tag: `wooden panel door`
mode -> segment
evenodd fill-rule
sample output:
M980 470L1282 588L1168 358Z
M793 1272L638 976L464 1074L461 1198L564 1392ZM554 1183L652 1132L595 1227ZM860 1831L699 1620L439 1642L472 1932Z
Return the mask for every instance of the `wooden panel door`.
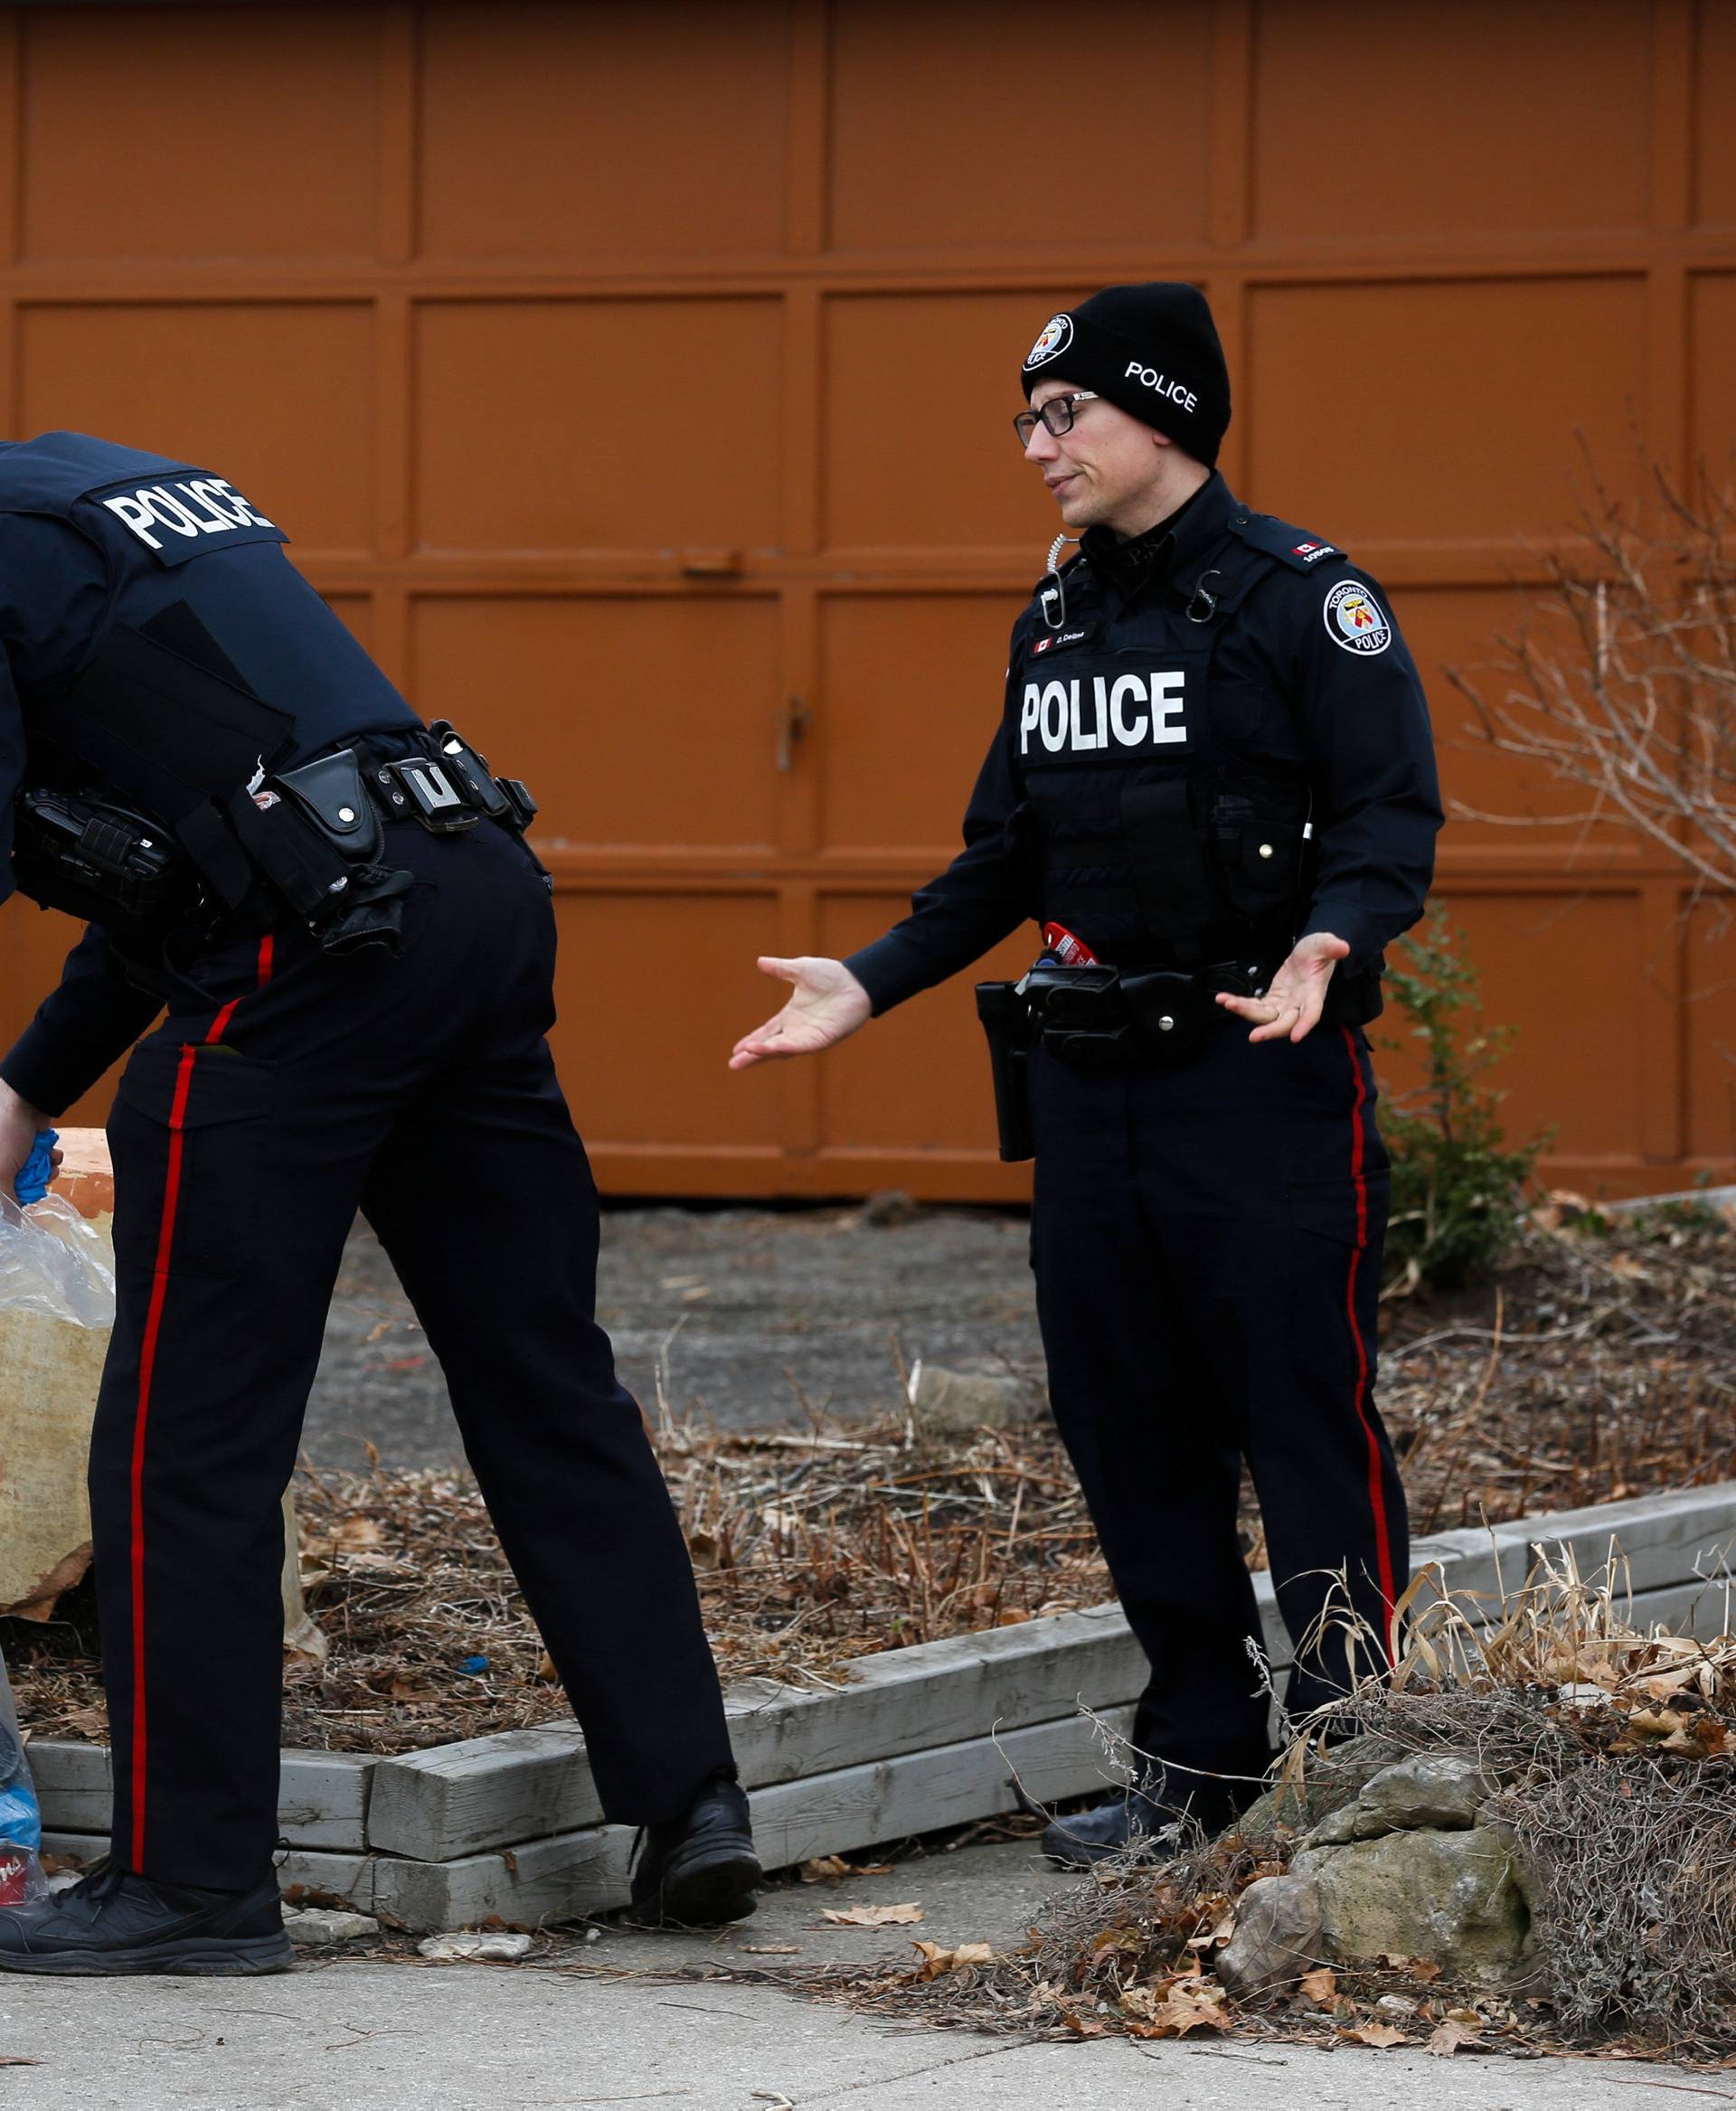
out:
M1223 467L1244 496L1348 546L1384 579L1429 683L1455 818L1441 846L1441 890L1475 938L1495 1009L1518 1024L1511 1124L1554 1123L1553 1176L1611 1191L1736 1174L1728 951L1715 903L1690 909L1675 867L1611 832L1495 826L1479 812L1567 813L1560 788L1518 777L1468 742L1443 668L1486 660L1547 541L1571 523L1588 451L1615 490L1637 489L1645 463L1729 465L1736 426L1736 30L1720 0L1430 1L1375 15L1346 0L1104 0L1089 19L1090 99L1057 106L1056 15L1038 0L501 0L267 5L0 8L0 389L14 434L67 423L205 458L267 499L315 583L421 710L455 716L538 790L563 933L558 1052L604 1183L619 1192L826 1194L896 1183L937 1198L1015 1197L1027 1175L997 1163L967 976L914 1003L821 1064L727 1074L729 1043L776 1000L753 956L847 948L875 934L946 859L998 708L1005 629L1039 570L1055 522L1008 432L1021 354L1050 312L1103 283L1168 276L1206 290L1224 339L1236 408ZM0 1035L20 1024L71 931L19 903L0 916ZM977 972L1023 965L1028 932Z

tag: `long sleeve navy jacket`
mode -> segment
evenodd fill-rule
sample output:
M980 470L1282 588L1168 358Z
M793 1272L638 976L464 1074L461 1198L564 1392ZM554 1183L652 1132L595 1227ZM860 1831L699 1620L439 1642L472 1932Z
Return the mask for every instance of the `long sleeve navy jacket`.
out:
M1227 620L1212 660L1212 695L1237 699L1254 740L1280 744L1306 774L1314 796L1316 853L1312 891L1298 936L1328 931L1348 942L1347 975L1378 972L1383 948L1420 917L1432 876L1434 840L1443 821L1432 740L1420 674L1376 584L1331 544L1259 515L1253 517L1281 558ZM963 969L1037 914L1012 820L1025 795L1020 760L1020 709L1029 654L1044 634L1035 598L1014 623L1003 712L965 813L961 854L913 896L911 914L846 961L880 1013ZM1250 517L1218 475L1167 523L1120 551L1102 531L1090 531L1066 578L1075 582L1092 570L1106 609L1105 650L1156 580L1180 574L1223 540L1230 523ZM1387 631L1376 652L1357 651L1336 615L1354 586L1363 587Z

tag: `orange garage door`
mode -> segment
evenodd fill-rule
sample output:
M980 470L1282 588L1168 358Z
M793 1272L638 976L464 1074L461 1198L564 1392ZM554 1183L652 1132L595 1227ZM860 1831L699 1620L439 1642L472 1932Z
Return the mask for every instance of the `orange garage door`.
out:
M823 1064L727 1076L729 1042L769 1007L754 954L845 949L877 931L948 851L997 703L1004 638L1053 527L1007 430L1017 359L1051 308L1111 278L1189 276L1213 299L1239 403L1224 466L1249 499L1341 542L1387 581L1426 671L1485 655L1535 545L1568 521L1581 438L1618 490L1634 488L1645 452L1678 472L1736 434L1736 12L1712 0L1441 1L1376 10L1332 0L1109 0L1075 18L1025 0L711 0L403 5L0 9L0 385L15 434L66 424L211 462L291 528L297 558L420 710L454 717L538 791L564 926L560 1057L605 1183L620 1192L839 1193L896 1182L932 1196L1012 1196L1024 1176L994 1160L984 1060L964 985L924 997ZM1556 1173L1616 1190L1731 1169L1736 941L1648 854L1461 821L1448 833L1441 882L1486 969L1494 1007L1520 1023L1514 1120L1556 1122ZM71 934L19 903L0 917L5 1031L24 1018ZM1458 712L1435 683L1449 784L1470 805L1551 802L1453 744Z

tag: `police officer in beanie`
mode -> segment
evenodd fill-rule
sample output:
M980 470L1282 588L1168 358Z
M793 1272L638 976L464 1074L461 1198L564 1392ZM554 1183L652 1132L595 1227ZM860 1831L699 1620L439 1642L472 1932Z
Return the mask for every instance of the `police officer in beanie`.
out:
M1260 1499L1269 1565L1296 1656L1286 1699L1293 1713L1326 1706L1389 1657L1408 1565L1404 1494L1373 1397L1377 1291L1389 1187L1364 1025L1380 1010L1382 949L1421 913L1441 812L1422 686L1380 588L1332 542L1243 505L1213 467L1231 410L1227 370L1206 300L1186 284L1110 287L1045 325L1024 363L1018 442L1057 503L1065 533L1013 632L1004 712L965 816L963 853L914 898L911 915L849 960L762 958L761 969L795 985L783 1011L737 1045L733 1067L822 1049L975 960L1028 919L1044 926L1043 956L1021 984L978 986L995 1058L1004 1156L1035 1155L1032 1254L1052 1401L1128 1620L1151 1663L1133 1734L1144 1772L1129 1791L1044 1834L1056 1859L1085 1864L1186 1812L1211 1828L1229 1819L1269 1763L1268 1705L1253 1655L1260 1628L1236 1528L1242 1462ZM1324 1616L1346 1588L1353 1620Z
M358 1207L380 1235L445 1371L464 1442L505 1548L579 1717L605 1814L645 1829L632 1889L642 1918L707 1922L750 1912L758 1871L684 1542L640 1418L594 1316L598 1199L547 1049L555 934L548 877L524 839L535 806L447 723L427 728L283 555L284 532L233 483L191 465L65 431L0 447L0 896L17 889L89 920L60 985L0 1065L0 1184L9 1195L35 1136L134 1042L111 1116L118 1311L93 1430L90 1490L113 1758L113 1828L108 1865L45 1904L0 1910L0 1971L262 1973L291 1965L273 1868L279 1769L281 1512L335 1277Z

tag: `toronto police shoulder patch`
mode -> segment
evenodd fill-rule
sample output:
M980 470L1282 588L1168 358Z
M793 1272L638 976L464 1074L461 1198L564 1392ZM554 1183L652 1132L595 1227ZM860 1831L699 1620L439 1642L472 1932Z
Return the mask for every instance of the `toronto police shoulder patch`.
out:
M1347 652L1366 656L1384 652L1392 636L1391 623L1369 588L1352 579L1334 584L1326 597L1323 613L1326 631L1335 644Z

